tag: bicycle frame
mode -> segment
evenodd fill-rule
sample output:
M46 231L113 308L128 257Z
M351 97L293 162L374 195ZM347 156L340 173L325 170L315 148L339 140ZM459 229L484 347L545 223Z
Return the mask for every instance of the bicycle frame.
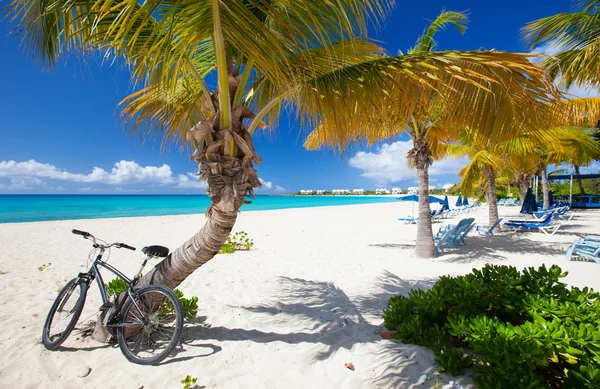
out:
M105 268L123 280L128 286L127 292L143 318L144 318L143 312L136 302L132 292L137 280L137 276L132 280L130 279L120 271L106 262L101 260L106 249L103 247L99 247L99 252L89 269L87 273L80 273L80 278L85 278L87 283L95 278L101 295L103 305L109 302L109 296L104 283L99 267ZM126 299L121 299L118 303L113 315L119 313ZM140 274L150 257L148 256L144 260L140 269L136 274ZM124 323L120 324L114 324L111 326L118 326L137 325L141 323Z

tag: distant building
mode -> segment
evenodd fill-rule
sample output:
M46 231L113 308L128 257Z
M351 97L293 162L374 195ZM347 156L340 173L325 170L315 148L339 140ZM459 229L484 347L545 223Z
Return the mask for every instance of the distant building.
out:
M376 189L375 192L378 195L386 194L390 194L393 193L389 190L385 188L379 188L381 189Z
M312 190L301 190L300 193L305 195L309 195L314 194L314 191Z
M409 187L407 191L409 195L410 194L417 194L418 192L418 187Z
M402 194L402 189L400 188L392 188L392 194Z
M352 194L362 195L366 192L365 191L364 189L354 189L353 191L352 189Z
M443 187L444 191L447 192L454 187L454 184L445 184Z
M339 195L350 194L351 192L350 190L346 189L334 189L333 191L332 189L332 194L335 195Z
M318 195L324 195L326 192L326 190L317 190L316 193Z

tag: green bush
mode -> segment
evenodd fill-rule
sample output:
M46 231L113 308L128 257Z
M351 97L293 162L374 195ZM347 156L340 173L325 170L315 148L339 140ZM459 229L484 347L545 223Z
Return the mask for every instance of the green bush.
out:
M388 329L398 331L397 338L405 342L426 346L432 349L437 364L445 371L456 375L472 365L475 372L474 382L480 388L600 388L600 306L599 295L590 289L569 288L559 280L567 275L558 266L531 268L520 272L514 267L487 265L482 269L460 277L441 277L429 292L417 289L409 292L408 297L400 295L389 299L389 309L384 310L385 325Z
M177 296L181 303L184 316L184 319L189 320L193 319L197 316L198 306L198 297L195 296L189 299L184 297L183 292L176 288L173 293ZM126 291L128 287L127 283L120 278L116 277L107 284L104 285L110 297L116 298L117 296ZM171 307L172 310L172 304Z
M220 249L219 254L228 254L232 253L236 251L247 251L251 249L254 244L253 240L249 238L247 232L242 231L229 236L227 240Z

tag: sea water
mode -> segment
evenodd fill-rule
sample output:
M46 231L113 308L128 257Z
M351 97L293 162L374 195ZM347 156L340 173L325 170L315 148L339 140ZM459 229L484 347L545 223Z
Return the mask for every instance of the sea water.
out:
M43 221L144 216L173 215L204 213L211 202L207 195L0 195L0 223ZM258 196L251 204L243 205L241 211L271 210L282 209L374 203L397 201L392 197L358 196Z

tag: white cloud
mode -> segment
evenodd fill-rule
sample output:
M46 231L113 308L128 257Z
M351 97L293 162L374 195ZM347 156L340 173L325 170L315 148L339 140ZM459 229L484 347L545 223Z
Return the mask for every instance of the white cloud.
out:
M263 180L263 179L259 177L259 179L263 187L270 190L273 186L273 183L270 181Z
M139 183L153 184L160 186L170 186L178 188L206 188L206 183L199 180L191 173L174 176L170 166L165 164L159 167L153 166L141 166L135 162L122 160L116 163L110 172L95 166L89 174L72 173L49 164L41 163L34 160L23 162L18 162L12 161L0 161L0 176L22 181L11 183L16 186L8 189L21 189L30 188L26 183L38 180L35 184L42 185L41 178L82 183L99 183L113 185L119 185ZM64 187L46 187L47 189L62 190ZM81 188L82 191L94 191L90 188Z
M176 187L181 188L190 188L203 189L207 188L207 182L199 180L198 176L197 176L192 173L187 173L187 175L181 174L177 177L178 182Z
M278 192L286 192L287 190L283 187L276 185L275 191Z
M101 190L101 189L86 187L82 188L80 188L79 191L84 192L100 192Z
M557 41L550 41L541 46L535 48L530 52L533 54L539 54L549 56L553 56L563 51L564 51L564 47L556 42Z
M349 159L349 165L363 171L361 175L374 181L376 185L382 185L407 181L414 181L416 178L416 170L408 167L407 152L413 147L411 141L399 141L389 144L384 144L374 152L365 152L361 151ZM430 167L429 172L430 176L452 175L456 175L459 170L468 164L468 158L437 161Z

